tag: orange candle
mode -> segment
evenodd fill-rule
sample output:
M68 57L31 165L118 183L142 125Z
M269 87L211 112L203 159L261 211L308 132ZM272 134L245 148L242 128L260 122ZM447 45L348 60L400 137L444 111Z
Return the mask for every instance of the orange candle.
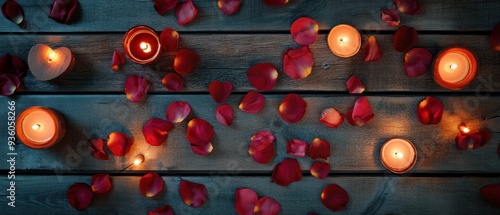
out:
M414 166L416 162L417 154L416 150L413 144L408 140L400 138L394 138L389 140L382 146L380 155L383 165L388 169L393 172L397 174L402 174L407 172Z
M332 53L339 57L347 58L355 55L359 50L361 46L361 37L359 31L352 26L344 24L340 24L332 28L328 36L328 45Z
M159 58L161 51L161 47L159 38L156 32L151 28L147 26L135 26L128 31L125 35L123 42L123 48L124 52L131 61L140 64L149 64L155 62Z
M19 140L27 146L34 149L41 149L50 147L62 139L66 131L64 117L58 112L49 108L37 106L25 109L19 116L16 122L16 129Z
M477 70L477 60L473 53L468 50L464 48L458 47L451 47L440 52L437 57L434 64L434 70L433 74L436 82L443 87L453 90L459 90L465 87L475 78Z

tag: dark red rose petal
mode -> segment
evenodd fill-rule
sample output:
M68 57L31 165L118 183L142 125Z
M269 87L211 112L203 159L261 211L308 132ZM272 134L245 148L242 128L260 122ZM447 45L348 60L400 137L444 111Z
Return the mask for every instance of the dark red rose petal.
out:
M107 154L104 150L104 139L100 138L96 138L89 141L89 147L93 153L93 157L94 157L101 160L108 160L109 158Z
M374 116L370 105L366 97L364 96L363 96L356 101L353 109L350 110L346 115L346 117L349 123L354 126L362 126L371 122Z
M170 91L176 92L181 90L184 86L184 82L183 78L178 75L177 74L172 72L172 73L167 74L162 80L162 84Z
M287 95L279 107L279 111L281 118L285 121L289 123L295 123L299 121L304 117L306 110L307 105L305 101L298 95L293 93Z
M292 140L288 141L286 148L287 154L290 155L298 157L304 157L306 153L308 145L306 141L295 139L290 139Z
M260 131L254 134L251 138L251 142L248 151L249 155L257 162L261 164L265 164L269 163L274 156L275 154L275 149L274 142L275 138L274 136L271 132L263 130L265 131Z
M497 23L494 28L490 36L490 40L492 48L496 50L496 51L500 51L500 23Z
M199 155L205 155L209 153L213 150L212 139L214 135L214 131L212 125L208 122L202 119L197 118L193 118L188 124L186 135L189 142L190 142L191 148L193 152Z
M175 101L177 102L172 102L168 107L166 111L166 119L172 123L180 123L186 119L189 115L191 111L191 108L187 102L179 101Z
M238 188L235 193L235 208L239 215L254 215L254 208L258 200L258 197L254 190L247 188Z
M397 8L401 13L412 15L416 15L422 12L422 6L419 2L418 0L393 0L393 1Z
M302 79L307 77L311 74L314 63L313 55L308 46L302 46L302 47L295 49L290 48L284 52L282 56L283 58L283 62L284 72L293 79L297 80L298 79Z
M338 128L339 125L343 123L344 119L344 115L333 108L328 108L324 110L323 111L319 120L322 123L327 126L331 128Z
M164 182L161 176L154 172L150 172L141 177L139 187L140 185L140 191L143 196L151 198L157 195L162 191L164 184Z
M160 40L162 48L163 51L170 52L175 52L178 46L179 38L179 33L171 28L165 28L160 35Z
M23 77L26 73L26 67L23 62L19 57L15 55L6 54L1 57L0 58L0 68L1 74L7 74L16 75L19 79Z
M315 42L316 39L318 34L319 27L318 23L314 20L310 18L304 17L297 19L291 26L290 31L293 37L293 40L297 43L301 45L309 45Z
M346 85L349 91L349 93L354 94L361 94L365 89L365 87L361 81L357 76L353 75L347 80Z
M4 16L6 18L14 23L18 25L22 23L24 20L24 14L21 6L14 0L7 0L2 6L2 13Z
M109 174L96 174L92 176L91 185L91 187L93 192L99 194L104 194L108 192L112 187L112 185L109 178Z
M174 215L174 213L172 207L168 205L164 205L166 206L159 207L155 209L155 211L150 210L148 211L148 215Z
M78 0L54 0L54 2L49 13L49 18L51 18L56 21L62 23L68 23L73 15L77 8L79 3Z
M178 21L177 21L179 25L184 25L192 21L196 16L198 12L198 10L191 0L184 0L186 1L182 3L178 3L175 9L175 14L177 18Z
M297 160L292 158L285 158L282 162L277 164L274 168L272 174L272 181L281 186L287 186L292 183L295 182L300 181L302 176L302 172L300 168L300 166Z
M265 91L270 90L275 86L278 76L278 72L276 68L273 64L269 63L259 63L254 66L247 71L247 77L253 87L257 88L256 89Z
M203 205L206 202L207 198L207 192L206 188L203 184L199 184L184 180L181 180L179 190L181 197L185 204L192 207L199 207Z
M165 142L167 140L168 136L168 132L173 129L173 125L169 122L159 118L151 118L151 119L147 121L142 130L144 136L147 143L153 146L158 146Z
M218 107L215 112L216 118L222 125L226 126L230 126L233 122L234 114L233 110L231 106L227 104L225 104Z
M195 52L189 49L181 49L176 55L174 59L174 70L178 73L184 75L193 72L200 62L200 58L198 54Z
M416 43L418 39L418 35L416 29L412 27L408 27L404 25L400 27L399 27L395 35L394 42L394 49L399 52L406 52L412 48Z
M324 206L325 206L332 211L337 212L342 210L345 209L345 208L349 201L349 197L347 192L341 187L335 184L330 184L326 186L321 194L321 199Z
M330 171L330 164L326 162L317 161L311 166L310 171L311 175L320 179L325 179L329 173Z
M428 96L428 97L419 104L417 110L417 117L420 123L426 125L434 124L438 124L441 120L444 108L444 106L442 102L437 98Z
M68 189L67 196L68 201L70 205L74 208L78 210L82 210L88 208L90 205L92 201L93 195L92 189L88 184L82 183L75 183Z
M259 112L264 106L265 102L265 97L260 93L252 91L249 91L243 99L239 106L239 109L247 113L251 114L255 114Z
M264 3L268 6L281 6L286 4L286 2L287 4L289 0L263 0Z
M261 197L257 202L254 209L254 213L258 215L275 215L280 213L281 209L280 205L279 204L275 199L268 197Z
M127 78L124 86L127 99L131 101L132 102L139 102L143 100L144 100L147 95L147 93L151 84L148 79L145 78L140 76L134 75L132 75Z
M495 184L491 185L485 186L480 189L481 194L486 201L492 206L496 208L500 208L500 184Z
M225 14L227 15L231 15L237 12L243 0L218 0L218 6L221 11Z
M457 149L460 150L472 149L476 149L481 147L485 145L491 138L491 134L489 130L485 129L481 129L483 130L479 130L466 133L459 133L455 139Z
M429 68L430 65L432 61L433 57L431 52L424 48L414 48L412 49L406 53L405 58L405 63L404 63L406 74L409 77L415 77L419 76L424 75Z
M327 160L330 156L330 143L327 141L319 138L315 138L311 143L308 152L308 156L312 158L313 159L322 159Z
M383 53L377 40L375 37L376 36L370 36L367 41L365 48L365 54L364 61L367 62L372 62L379 61L383 55Z
M123 156L129 152L132 145L133 145L133 141L126 135L122 133L118 132L113 132L109 134L108 139L107 145L108 147L115 156Z
M172 9L177 5L178 1L179 0L153 0L154 4L154 7L158 14L161 15L165 13L167 11Z
M232 89L232 83L230 82L222 82L218 80L215 80L211 82L208 89L211 96L215 102L220 103L224 103L227 99L231 93Z
M20 80L19 79L16 75L12 74L0 74L0 95L7 96L12 95L18 88L21 84Z
M118 67L125 62L125 59L122 53L116 50L114 50L113 53L111 68L112 70L116 71L120 68Z
M399 25L400 23L400 18L396 10L394 9L381 9L381 14L382 20L388 24L388 26L395 27Z

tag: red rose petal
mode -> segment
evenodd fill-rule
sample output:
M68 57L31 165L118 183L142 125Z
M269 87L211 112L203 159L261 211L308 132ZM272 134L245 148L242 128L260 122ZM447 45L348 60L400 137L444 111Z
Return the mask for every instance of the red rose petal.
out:
M207 192L206 188L203 184L199 184L184 180L181 180L179 190L181 197L185 204L192 207L199 207L203 205L207 199Z
M328 160L328 159L330 156L330 143L327 141L319 138L315 138L311 143L307 155L313 159L321 159Z
M109 158L107 154L104 150L104 139L100 138L94 138L96 139L92 139L89 143L89 147L93 153L93 157L94 157L101 160L108 160Z
M12 74L0 74L0 95L7 96L11 95L17 90L21 83L19 79L16 75Z
M395 27L399 25L400 23L400 18L396 10L394 9L381 9L381 14L382 20L388 24L388 26Z
M254 215L254 208L258 200L258 197L254 190L247 188L238 188L235 193L235 208L239 215Z
M155 209L155 211L150 210L148 211L148 215L174 215L174 213L172 207L168 205L164 205L166 206L159 207Z
M401 13L412 15L416 15L422 12L422 6L419 2L418 0L393 0L393 1L397 8Z
M243 99L239 106L239 109L247 113L251 114L255 114L259 112L264 106L265 102L265 97L260 93L252 91L249 91Z
M90 205L92 201L93 195L92 189L88 184L82 183L75 183L68 189L67 196L68 201L70 205L74 208L78 210L82 210L88 208Z
M490 40L492 48L496 50L496 51L500 51L500 23L497 23L494 28L492 32L491 31Z
M215 112L216 118L222 125L226 126L230 126L233 122L234 114L233 110L231 106L227 104L225 104L218 107Z
M176 92L181 90L184 86L184 79L175 73L168 73L162 80L162 84L170 91Z
M221 11L225 14L227 15L231 15L237 12L243 0L218 0L218 6Z
M399 27L395 35L394 42L394 49L399 52L406 52L412 48L416 43L418 39L418 35L416 29L412 27L408 27L404 25L400 27Z
M320 179L325 179L329 173L330 171L330 164L326 162L317 161L311 166L310 171L311 175Z
M178 21L177 21L179 25L184 25L192 21L196 16L198 12L198 10L191 0L184 0L186 1L182 3L178 3L175 9L175 14L177 18Z
M264 3L268 6L281 6L286 4L286 2L287 4L289 0L263 0Z
M273 64L269 63L259 63L252 67L247 71L247 77L253 87L257 88L256 89L265 91L270 90L275 86L278 76L278 72L276 68Z
M290 48L284 52L282 56L283 58L283 62L284 72L293 79L297 80L298 79L302 79L307 77L311 74L314 63L313 55L308 46L302 46L302 47L295 49Z
M383 53L377 40L375 37L376 36L370 36L367 40L367 42L365 48L365 54L364 61L366 62L370 62L379 61L383 55Z
M177 5L178 1L179 0L153 0L154 4L154 7L158 14L161 15L165 13L167 11L172 9Z
M215 80L211 82L208 89L211 96L215 102L220 103L224 103L227 99L231 93L232 89L232 83L230 82L222 82L218 80Z
M254 134L251 138L251 142L248 151L249 155L257 162L261 164L265 164L269 163L274 156L275 154L275 149L274 142L275 138L274 136L271 132L263 130L265 131L260 131Z
M140 191L143 196L151 198L157 195L162 191L164 184L164 182L161 176L154 172L150 172L141 177L139 187L140 185Z
M318 34L319 27L318 23L314 20L310 18L304 17L297 19L291 26L290 31L293 37L293 40L297 43L301 45L309 45L315 42L316 39Z
M346 85L349 91L349 93L354 94L361 94L365 89L365 87L361 81L357 76L353 75L347 80Z
M305 156L308 145L306 141L296 139L292 139L287 143L286 150L287 154L290 155L298 157L303 157Z
M111 66L112 70L117 71L119 69L119 65L123 64L125 61L125 59L122 53L116 50L114 50L113 53L112 61L112 65Z
M324 110L323 111L319 120L322 123L327 126L331 128L338 128L339 125L343 123L344 119L344 115L333 108L328 108Z
M480 189L481 194L486 201L492 206L496 208L500 208L500 184L495 184L491 185L485 186Z
M364 96L363 96L356 101L353 109L350 110L346 115L346 117L349 123L354 126L362 126L371 122L374 116L370 105L366 97Z
M279 107L279 111L281 118L285 121L289 123L295 123L301 120L304 117L306 110L307 103L298 95L293 93L290 94L288 94L282 102Z
M428 97L419 104L417 110L417 117L420 123L426 125L434 124L438 124L441 120L444 108L444 106L442 102L437 98L428 96Z
M191 108L187 102L179 101L175 101L177 102L172 102L168 107L166 111L166 119L171 122L174 123L180 123L186 119L189 115L191 111Z
M115 156L123 156L129 152L132 145L133 145L133 141L126 135L122 133L118 132L113 132L109 134L108 139L107 145L108 147Z
M277 164L274 168L272 174L272 181L281 186L287 186L292 183L295 182L300 181L302 176L302 172L300 168L300 166L297 160L292 158L285 158L282 162Z
M112 187L112 185L109 178L109 174L96 174L92 176L91 185L91 187L93 192L99 194L104 194L108 192Z
M415 77L419 76L424 75L429 68L430 65L432 61L433 57L431 52L424 48L414 48L412 49L406 53L405 58L405 63L404 63L406 74L409 77Z
M178 46L179 38L179 33L171 28L165 28L160 35L160 39L162 48L163 51L170 52L175 52Z
M325 206L332 211L337 212L342 210L345 209L345 208L349 201L349 197L347 192L341 187L335 184L328 184L324 189L321 194L321 199L324 206Z
M68 23L73 15L77 8L79 3L78 0L54 0L54 2L49 13L49 18L51 18L56 21L62 23Z
M479 130L466 133L459 133L455 139L457 149L460 150L472 149L476 149L481 147L485 145L491 138L491 134L489 130L485 129L481 129L483 130Z
M188 124L186 135L189 142L190 142L191 148L193 152L199 155L205 155L209 153L213 150L212 139L214 135L214 131L212 125L208 122L202 119L197 118L193 118Z
M159 118L151 118L151 119L147 121L142 130L144 136L147 143L153 146L158 146L165 142L167 140L168 136L168 132L173 129L173 125L169 122Z
M26 73L26 67L23 62L19 57L15 55L6 54L1 57L0 58L0 70L2 74L10 74L15 75L19 78L22 78Z
M14 0L7 0L2 6L1 10L4 17L16 24L18 25L22 23L24 20L24 14L21 6Z
M280 205L279 204L275 199L268 197L261 197L257 202L254 209L254 213L258 215L275 215L280 213L281 209Z
M151 84L146 78L140 76L134 75L132 75L127 78L124 86L127 99L131 101L132 102L139 102L143 100L144 100L147 95L147 93Z
M189 49L183 49L178 52L177 53L174 59L174 70L178 73L184 75L185 75L192 72L197 67L200 62L200 58L198 54L195 52Z

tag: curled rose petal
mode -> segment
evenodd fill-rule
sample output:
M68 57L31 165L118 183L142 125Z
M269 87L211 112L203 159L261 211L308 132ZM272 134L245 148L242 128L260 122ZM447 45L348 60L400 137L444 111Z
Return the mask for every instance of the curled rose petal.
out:
M500 51L500 23L497 23L494 28L490 36L490 40L492 48L496 50L496 51Z
M265 91L270 90L275 86L278 76L278 72L276 68L273 64L269 63L259 63L252 67L247 71L247 77L253 87L257 88L256 89Z
M247 113L251 114L255 114L259 112L264 106L265 102L265 97L260 93L252 91L249 91L243 99L239 106L239 109Z
M297 160L292 158L285 158L282 162L277 164L274 168L272 174L272 181L281 186L287 186L293 182L296 182L301 180L302 176L302 172L300 168L300 166Z
M160 35L160 40L162 48L163 51L170 52L175 52L178 46L179 38L179 33L171 28L165 28Z
M284 52L282 56L283 58L283 64L284 72L293 79L297 80L298 79L302 79L307 77L311 74L314 63L313 55L308 46L302 46L302 47L295 49L290 48Z
M108 192L112 187L112 185L109 178L109 174L96 174L92 176L91 185L91 187L93 192L99 194L104 194Z
M189 206L194 207L199 207L203 205L206 202L207 198L207 192L206 187L202 184L194 183L189 181L183 180L181 180L179 190L179 192L184 203Z
M303 157L305 156L308 145L306 141L296 139L292 139L287 143L286 150L287 154L290 155L298 157Z
M412 48L416 43L418 39L418 35L416 29L412 27L408 27L404 25L400 27L397 29L394 40L394 49L399 52L406 52Z
M239 215L254 215L254 208L258 200L258 197L254 190L247 188L238 188L235 193L235 208Z
M327 162L316 161L311 167L310 170L311 175L320 179L325 179L329 173L330 171L330 164Z
M89 141L89 147L93 153L93 157L94 157L101 160L108 160L109 158L107 154L104 150L104 139L100 138L96 138Z
M261 164L265 164L269 163L274 156L275 154L275 149L274 142L275 138L274 136L271 132L263 130L265 131L260 131L254 134L251 138L251 142L248 151L249 155L257 162Z
M327 160L330 156L330 143L327 141L319 138L315 138L311 143L307 155L313 159L320 159Z
M225 104L218 107L215 112L216 118L222 125L226 126L230 126L233 122L234 114L233 110L231 106L227 104Z
M132 75L127 78L124 86L127 99L131 101L132 102L139 102L143 100L144 100L147 95L147 93L151 84L148 79L145 78L140 76L134 75Z
M166 206L159 207L155 209L155 211L150 210L148 211L148 215L174 215L174 213L172 207L168 205L164 205Z
M383 53L377 40L375 36L370 36L367 40L367 42L365 48L365 54L364 61L367 62L372 62L379 61L383 55Z
M164 76L162 80L162 84L170 91L176 92L181 90L184 86L184 79L175 73L170 73L165 76Z
M315 42L316 39L318 34L319 27L318 23L314 20L310 18L304 17L297 19L291 26L290 31L293 37L293 40L297 43L301 45L309 45Z
M285 121L289 123L295 123L301 120L304 117L306 110L307 103L298 95L293 93L290 94L288 94L282 102L279 107L279 111L281 118Z
M337 212L342 210L345 209L345 208L349 201L349 197L347 192L341 187L335 184L328 184L324 189L321 194L321 199L324 206L325 206L332 211Z
M365 87L361 81L357 76L353 75L347 80L346 85L349 91L349 93L354 94L361 94L365 89Z
M460 150L472 149L476 149L481 147L485 145L491 138L491 132L487 129L483 129L481 130L473 131L465 133L459 133L455 139L457 149Z
M500 184L492 184L494 185L490 185L482 187L480 190L482 197L492 206L496 208L500 208Z
M112 70L117 71L119 69L119 65L123 64L125 61L125 59L122 53L116 50L114 50L113 53L112 61L112 65L111 66Z
M11 95L18 89L21 84L20 80L19 79L16 75L12 74L0 74L0 95L7 96Z
M198 54L195 52L189 49L183 49L178 52L177 53L174 59L174 71L180 74L185 75L194 71L200 62L200 58Z
M289 0L263 0L264 3L268 6L281 6L286 4L286 2L287 4Z
M175 14L177 18L178 21L177 21L179 25L184 25L192 21L196 16L198 12L198 10L191 0L184 0L186 1L182 3L178 3L176 7L175 8Z
M0 58L0 73L3 74L9 74L17 76L19 78L23 78L26 73L26 67L23 62L19 57L15 55L6 54L1 57Z
M49 13L49 18L51 18L56 21L62 23L68 23L76 10L79 4L78 0L54 0L54 2Z
M211 82L208 89L211 96L215 102L220 103L224 103L227 99L231 93L232 89L232 83L230 82L222 82L218 80L215 80Z
M161 176L154 172L150 172L141 177L139 187L140 185L140 191L143 196L151 198L157 195L162 191L164 184L164 182Z
M398 10L402 13L412 15L416 15L422 12L422 5L420 4L418 0L393 0L393 2L396 6Z
M405 58L404 66L405 66L406 75L409 77L415 77L419 76L424 75L429 68L430 65L432 61L433 57L431 52L424 48L414 48L412 49L406 53Z
M366 97L364 96L363 96L356 101L353 109L350 110L346 115L346 117L349 123L354 126L362 126L371 122L374 116L370 105Z
M109 134L108 139L107 145L108 147L115 156L123 156L129 152L132 145L133 145L133 141L126 135L122 133L118 132L113 132Z
M213 150L212 139L214 135L214 131L212 125L208 122L202 119L197 118L193 118L188 124L188 126L186 134L187 138L190 143L192 151L199 155L204 155L209 154Z
M160 16L169 10L173 9L177 4L178 2L178 0L153 0L154 4L154 7L156 11Z
M438 124L441 120L444 108L444 106L442 102L437 98L428 96L428 97L419 104L417 110L417 117L420 123L426 125L434 124Z
M14 0L7 0L2 6L1 10L4 17L16 24L18 25L22 23L24 20L24 14L21 6Z
M218 6L221 11L225 14L227 15L231 15L237 12L243 0L218 0Z
M281 209L280 205L279 204L275 199L268 197L261 197L257 202L254 209L254 213L258 215L275 215L280 213Z
M395 27L399 25L400 23L400 18L396 10L394 9L381 9L381 14L382 20L388 24L388 26Z
M174 123L180 123L186 119L189 115L191 111L191 108L187 102L181 101L175 101L177 102L172 102L168 107L166 111L166 119L171 122Z
M319 121L325 125L331 128L338 128L339 125L343 123L344 119L344 115L333 108L328 108L322 111Z
M92 201L93 195L92 189L88 184L82 183L75 183L68 189L67 196L68 201L70 205L74 208L78 210L82 210L88 208L90 205Z
M173 129L173 125L169 122L159 118L151 118L151 119L147 121L142 130L144 136L147 143L153 146L158 146L160 145L167 140L168 136L168 132Z

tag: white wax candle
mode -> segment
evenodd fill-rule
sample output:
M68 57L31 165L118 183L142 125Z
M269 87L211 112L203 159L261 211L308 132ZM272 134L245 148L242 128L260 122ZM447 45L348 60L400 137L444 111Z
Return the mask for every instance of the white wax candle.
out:
M44 144L52 139L56 134L56 126L55 121L50 114L44 111L39 110L35 110L24 117L21 127L26 138L36 143L40 144Z
M455 52L451 52L444 55L441 59L438 66L439 68L439 75L444 81L453 83L457 83L465 79L469 73L470 69L470 62L468 58L464 55L460 53Z
M395 138L388 141L382 146L381 153L381 159L383 164L390 170L396 173L403 173L407 171L412 168L415 162L416 158L416 151L413 145L408 140L397 138Z
M361 44L361 37L358 31L353 27L349 25L342 24L336 26L332 28L328 36L328 45L333 54L340 57L350 57L354 55L359 51Z

